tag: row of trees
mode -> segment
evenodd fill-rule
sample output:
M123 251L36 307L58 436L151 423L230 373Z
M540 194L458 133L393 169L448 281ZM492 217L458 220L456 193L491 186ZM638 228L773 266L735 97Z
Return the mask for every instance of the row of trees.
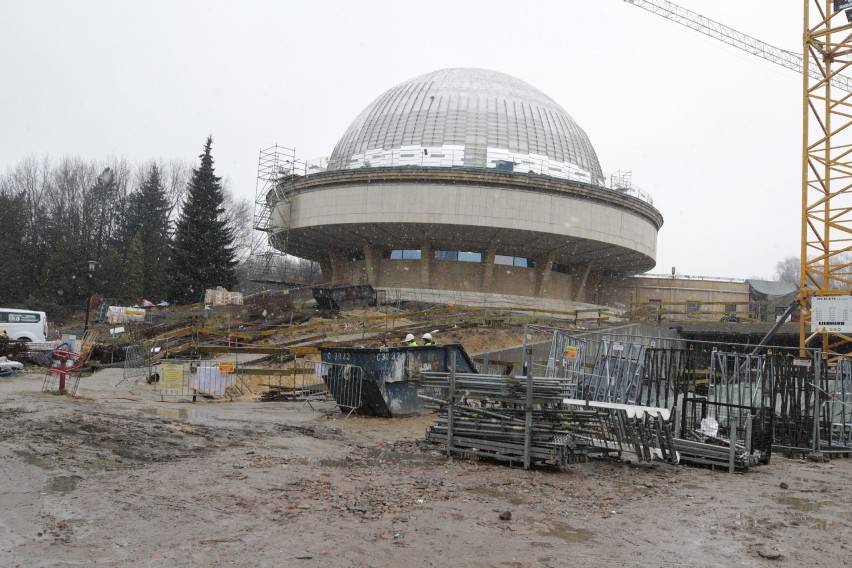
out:
M238 282L238 266L248 259L251 235L251 203L235 200L214 169L212 138L208 138L196 168L180 161L154 162L132 167L122 158L93 163L69 157L54 165L47 159L25 159L0 178L0 306L29 306L60 313L70 306L82 307L89 291L123 302L136 303L143 298L181 303L201 301L205 289L219 285L234 289ZM88 272L88 260L97 260L97 270Z
M776 263L775 278L780 281L787 282L799 287L801 279L801 261L799 257L793 256L789 256ZM840 279L852 280L852 253L848 252L844 252L832 257L833 276L839 279L830 281L829 288L836 288L841 286ZM815 284L809 281L808 286L815 286ZM820 279L817 283L821 283Z

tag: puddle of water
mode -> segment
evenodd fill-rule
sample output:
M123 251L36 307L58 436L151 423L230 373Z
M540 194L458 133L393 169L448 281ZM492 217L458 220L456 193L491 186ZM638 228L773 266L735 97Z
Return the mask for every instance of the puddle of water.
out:
M545 530L540 531L536 534L543 536L557 538L567 543L585 543L592 540L592 534L589 530L578 529L567 524L558 522L556 523L548 523L550 526Z
M852 511L832 511L824 513L829 516L816 518L804 515L800 516L802 525L811 527L816 530L827 531L846 526L852 519ZM831 501L811 501L802 498L790 496L781 496L772 498L779 504L789 506L794 510L803 513L815 513L821 511L822 507L832 505Z
M179 409L156 407L141 408L142 412L159 416L182 419L186 419L189 418L190 414L188 409Z
M52 469L52 467L49 462L40 456L28 451L22 450L16 450L15 453L23 459L25 463L47 470Z
M830 521L826 519L818 519L814 527L817 530L824 530L822 531L832 530L840 525L843 525L844 523L837 521Z
M824 503L822 502L817 502L797 497L784 495L773 497L777 504L785 505L797 511L804 512L819 512Z
M75 490L77 482L82 479L80 476L58 476L53 478L50 483L49 490L50 492L69 493Z
M839 512L835 512L835 516L840 518L827 519L829 518L821 518L817 519L813 528L817 530L821 530L825 531L847 526L847 525L852 519L852 511L843 511Z

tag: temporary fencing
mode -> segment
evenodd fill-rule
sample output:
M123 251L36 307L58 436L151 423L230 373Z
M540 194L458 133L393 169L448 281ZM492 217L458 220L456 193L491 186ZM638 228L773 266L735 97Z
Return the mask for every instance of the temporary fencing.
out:
M321 364L317 364L313 362L299 362L286 369L281 370L275 374L270 374L265 377L266 382L261 385L265 390L258 395L260 400L265 401L281 400L310 402L311 400L328 399L328 390L323 380L324 369Z
M549 433L548 444L560 439L571 449L569 461L595 451L632 451L640 459L661 458L709 465L734 471L769 462L774 447L787 452L813 453L832 452L852 453L852 359L841 357L829 364L817 349L800 358L798 350L777 348L743 353L743 346L704 342L552 329L546 362L527 361L522 368L530 370L533 393L531 416L533 432L543 428ZM526 401L516 390L527 378L503 375L459 376L457 390L448 388L449 376L424 373L431 390L421 393L441 409L453 408L455 422L464 427L464 439L482 455L485 439L496 458L517 460L522 453L509 439L494 434L525 429ZM452 440L453 421L442 414L429 436L436 441ZM529 325L524 336L540 339L545 328ZM478 384L492 384L487 395L478 392ZM551 421L564 431L549 430ZM561 393L560 402L553 402L557 392ZM443 391L436 390L443 380Z
M155 386L154 391L163 401L167 398L190 398L195 401L198 396L213 398L242 395L247 386L238 376L236 361L189 359L164 359L155 362L151 367L149 378Z
M826 403L830 426L830 431L827 433L832 445L840 447L852 448L852 360L844 358L839 361L835 368L835 372L831 380L827 381L825 395L828 399Z
M118 386L125 381L133 379L140 379L148 376L150 361L148 354L149 350L147 346L143 344L137 344L126 347L125 357L122 380L114 386Z
M286 374L278 376L266 386L268 390L261 396L261 400L296 400L311 405L311 401L334 399L342 411L349 415L362 404L364 372L360 366L318 362L304 362L295 365L292 369L288 369Z
M342 411L349 415L362 406L364 371L360 366L325 363L317 363L317 368L321 372L329 391Z

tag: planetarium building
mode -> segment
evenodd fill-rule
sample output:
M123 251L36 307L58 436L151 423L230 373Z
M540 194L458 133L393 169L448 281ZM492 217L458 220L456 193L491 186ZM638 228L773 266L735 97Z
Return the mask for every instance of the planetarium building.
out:
M286 253L319 262L326 283L367 284L413 298L425 291L470 303L495 302L566 307L595 302L595 289L605 278L645 272L655 266L656 239L663 220L646 193L604 177L594 148L585 132L555 101L525 82L499 72L477 69L446 69L422 75L391 88L366 107L343 134L324 167L285 177L267 196L270 212L271 242Z

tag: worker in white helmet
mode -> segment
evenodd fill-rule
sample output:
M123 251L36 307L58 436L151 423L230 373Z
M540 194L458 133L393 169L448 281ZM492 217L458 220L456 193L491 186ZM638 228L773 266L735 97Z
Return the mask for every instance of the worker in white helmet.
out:
M413 347L418 345L413 334L410 333L405 336L405 340L406 346Z
M435 345L435 343L431 334L427 332L423 334L422 338L424 342L423 345L426 346L431 346Z

